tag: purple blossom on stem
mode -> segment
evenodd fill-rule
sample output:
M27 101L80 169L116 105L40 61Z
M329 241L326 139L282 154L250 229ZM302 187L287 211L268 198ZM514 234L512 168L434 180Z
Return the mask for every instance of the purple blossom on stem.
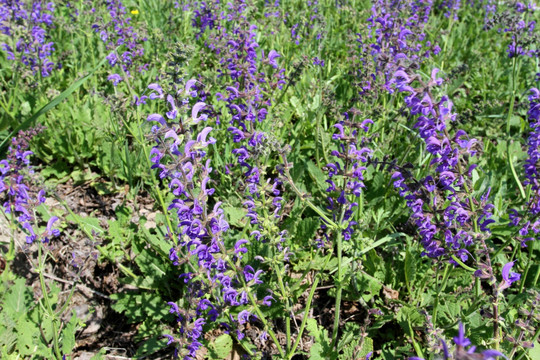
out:
M458 331L458 335L452 339L456 347L452 355L444 339L439 339L443 357L444 360L457 359L468 359L470 358L486 360L494 360L499 357L507 358L501 352L494 350L485 350L481 352L477 352L476 346L472 345L472 342L465 335L465 330L464 326L460 321ZM424 359L417 357L409 357L408 360L424 360Z
M112 51L121 46L118 53L112 52L106 57L112 68L119 64L127 75L131 77L131 68L138 64L137 72L141 72L146 70L147 66L142 59L144 55L144 50L143 43L148 40L144 35L139 33L133 26L126 8L121 0L105 0L107 13L103 15L96 13L96 21L92 28L98 34L108 50Z
M434 172L418 182L422 187L408 183L409 174L399 169L392 175L394 186L405 199L412 212L411 218L418 228L421 242L425 250L422 254L436 259L442 255L455 256L466 262L470 254L466 249L472 245L478 231L489 232L488 225L493 222L491 218L493 205L487 203L489 191L480 199L480 205L468 197L470 171L464 172L462 168L462 157L465 153L471 157L477 155L476 140L469 138L465 131L459 129L454 136L450 136L447 127L449 122L454 121L457 116L452 112L453 104L447 96L442 96L438 102L432 94L432 89L441 84L441 80L437 76L438 69L434 69L427 84L421 81L419 76L409 73L402 68L395 72L393 82L397 90L405 94L404 101L412 116L416 118L415 126L426 145L426 150L432 154L431 166ZM412 87L416 83L421 83L419 88Z
M53 237L60 236L60 231L53 225L59 220L57 216L52 216L48 221L45 231L41 232L37 232L37 220L34 215L36 207L45 202L45 190L35 190L32 179L33 171L29 158L33 153L29 149L29 143L30 139L40 133L44 129L39 127L26 131L20 131L17 137L13 138L7 154L7 158L0 161L0 196L4 201L2 205L3 211L7 214L12 214L26 231L26 240L27 244L31 244L38 240L47 243Z
M201 121L208 121L208 113L204 112L211 107L207 102L199 101L192 105L189 100L191 85L186 85L186 91L164 97L162 87L153 83L149 88L155 92L151 94L150 99L163 101L170 108L165 117L159 114L152 114L146 119L153 123L152 131L156 144L150 154L153 168L158 169L159 178L168 181L168 186L174 197L168 208L178 221L177 229L172 229L175 235L169 257L174 265L187 264L191 271L182 275L187 288L185 295L185 308L181 309L173 302L169 302L170 312L176 314L180 329L180 336L174 340L181 356L194 359L201 344L200 340L206 326L215 326L216 319L222 315L225 309L241 306L250 306L249 289L261 283L262 270L255 271L249 264L243 268L239 266L242 256L247 251L248 239L239 239L233 249L227 249L223 239L229 227L219 201L209 208L209 201L213 194L210 159L206 159L208 147L217 141L209 135L214 131L212 127L207 126L196 132L196 126ZM249 310L243 310L237 319L231 319L233 326L241 325L253 318Z
M15 61L19 61L25 66L31 69L34 75L39 72L41 76L45 77L49 76L55 67L55 63L50 59L55 50L54 45L47 32L54 27L54 13L55 7L53 2L35 1L30 2L1 0L0 3L0 32L10 37L14 42L9 44L5 43L1 44L2 49L6 52L8 60ZM62 67L58 63L57 68Z

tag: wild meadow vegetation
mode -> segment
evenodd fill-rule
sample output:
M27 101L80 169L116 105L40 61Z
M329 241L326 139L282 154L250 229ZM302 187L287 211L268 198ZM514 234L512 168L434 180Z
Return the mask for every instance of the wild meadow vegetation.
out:
M477 0L380 0L371 2L358 0L185 0L0 0L0 359L455 359L540 359L540 67L540 7L533 2Z

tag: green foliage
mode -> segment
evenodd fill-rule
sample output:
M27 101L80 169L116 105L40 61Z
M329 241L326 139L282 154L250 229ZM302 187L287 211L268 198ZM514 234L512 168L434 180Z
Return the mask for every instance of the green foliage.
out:
M232 150L238 147L227 130L233 120L227 105L217 97L226 95L226 87L243 82L224 74L220 56L207 46L220 31L231 32L234 24L201 32L193 26L194 6L184 11L169 0L124 1L128 14L132 9L131 23L135 31L149 39L143 44L148 71L131 70L130 76L106 62L109 51L92 27L97 19L88 10L93 8L108 20L103 1L74 3L81 15L73 21L64 2L57 2L57 26L48 35L63 66L45 78L22 72L0 52L0 158L4 159L10 140L20 129L39 124L47 126L42 135L31 142L37 172L51 189L59 184L88 185L107 201L122 199L116 210L83 216L68 210L62 226L75 243L86 237L98 246L99 260L117 270L123 289L111 296L113 309L126 317L128 323L138 325L136 357L149 357L167 346L162 333L174 334L178 327L166 304L171 301L187 307L186 286L178 276L198 268L194 254L184 254L179 265L172 265L168 252L185 238L173 236L180 221L167 208L174 197L155 169L151 169L148 114L169 112L165 102L151 101L136 107L134 97L149 96L148 84L158 81L169 88L170 60L178 49L184 49L184 61L177 66L183 79L196 79L207 104L219 117L219 123L213 118L198 126L210 126L217 141L207 149L213 170L209 184L215 190L208 205L209 210L219 200L230 228L224 236L230 250L239 239L249 239L249 247L242 262L228 254L237 267L244 263L264 271L263 285L254 292L265 297L271 288L274 301L270 308L251 303L244 308L255 311L256 306L266 318L251 322L259 330L271 326L293 346L303 316L322 315L305 320L305 334L314 340L308 356L313 359L362 359L373 351L373 358L396 359L431 354L440 336L450 342L460 322L467 325L467 336L480 348L498 348L514 359L539 358L537 346L529 351L507 339L521 336L520 322L532 297L526 290L540 290L539 242L522 247L517 229L509 225L509 210L515 208L527 212L535 198L530 185L524 185L525 140L530 130L527 118L528 89L538 85L539 58L506 56L512 33L485 29L485 9L468 3L448 16L441 2L434 2L422 41L440 45L440 54L399 66L414 69L425 83L434 67L439 69L444 84L430 89L436 99L448 94L458 119L447 124L447 132L453 137L460 128L477 141L478 156L463 157L459 170L463 176L471 164L478 165L465 180L469 193L463 197L469 215L474 216L484 194L494 206L490 232L474 230L473 243L463 264L423 257L418 230L404 199L394 189L393 171L408 169L411 183L419 186L434 162L405 108L403 95L375 87L363 96L357 83L371 77L371 55L359 53L360 37L365 42L376 37L368 23L372 1L282 1L278 9L264 1L247 1L245 18L257 26L257 56L275 49L281 56L277 63L284 68L285 84L264 90L264 96L270 98L267 119L245 131L265 131L269 139L252 159L264 179L280 178L279 190L284 199L283 217L272 215L269 199L253 195L260 221L251 225L244 202L246 183ZM46 298L58 308L59 288L51 284L42 299L36 300L31 287L21 277L3 281L0 296L0 357L53 359L53 319L47 317ZM346 241L340 238L341 229L331 226L341 215L332 211L327 199L340 195L328 191L328 167L340 145L331 138L346 111L354 125L369 117L374 123L369 133L356 135L374 154L364 176L365 189L357 199L350 220L356 223L352 237ZM240 342L233 331L203 340L208 359L225 359L238 347L255 352L251 337ZM62 353L71 354L81 321L71 314L58 331ZM503 265L511 261L522 278L510 288L501 290ZM433 197L426 189L423 207L450 203L448 194ZM324 306L334 311L341 305L337 330L328 325ZM37 210L44 222L64 212L41 205ZM153 198L152 216L138 213L140 199ZM473 271L486 264L488 255L492 278L475 278ZM215 324L204 325L209 334L230 316L239 315L226 310ZM538 324L530 318L531 328L524 333L536 342ZM106 77L116 70L124 80L115 87ZM276 75L278 70L262 63L256 71ZM526 21L538 21L538 11L524 14ZM501 11L514 9L512 2L498 2ZM436 224L447 222L443 213L433 213ZM358 312L345 315L344 306L353 304ZM284 174L283 157L287 156L290 180ZM259 231L265 241L254 241L252 231ZM294 25L301 38L297 45L291 31ZM217 10L228 13L227 2L220 2ZM313 65L314 56L325 61L325 66ZM260 345L254 358L269 350ZM35 228L45 232L47 223L38 223ZM281 9L281 18L267 15ZM13 39L1 34L0 43Z
M233 342L232 338L227 334L223 334L215 339L206 346L209 352L210 357L214 359L223 359L227 358L230 354L232 350Z
M337 359L337 353L333 349L331 345L331 340L329 337L327 330L318 325L315 319L308 319L306 326L307 331L314 337L315 341L311 348L310 353L310 358L318 360L319 359Z
M10 287L0 298L1 309L0 314L0 352L5 359L15 359L19 357L41 359L51 359L55 357L49 345L52 340L52 322L34 299L32 288L25 284L25 279L16 277ZM64 354L70 354L76 346L75 334L81 327L80 319L73 313L70 319L62 329L60 335L61 349ZM47 295L56 300L60 290L58 287L52 286L51 292Z

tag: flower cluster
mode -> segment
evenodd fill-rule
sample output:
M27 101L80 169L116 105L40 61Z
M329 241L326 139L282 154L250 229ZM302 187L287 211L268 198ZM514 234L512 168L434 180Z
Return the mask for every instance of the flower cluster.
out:
M128 13L126 8L121 0L106 0L105 2L108 13L103 16L95 9L91 10L96 13L96 22L92 27L96 33L98 33L108 51L112 51L107 57L108 62L113 68L117 65L121 66L123 71L129 76L133 66L138 65L136 72L141 72L146 71L149 65L143 62L144 50L143 43L148 40L139 30L135 30L131 23L132 20ZM117 74L113 74L115 78L108 78L117 84L121 77ZM123 46L118 51L114 51L118 46Z
M537 47L540 37L536 28L536 21L528 19L527 13L532 13L537 10L535 6L530 5L527 7L518 2L514 8L496 13L486 22L485 29L489 30L493 28L497 28L499 32L510 35L510 40L507 51L509 58L513 58L521 56L538 57L540 51Z
M368 36L357 35L358 50L360 54L357 58L359 63L353 66L355 75L359 80L359 90L361 97L373 92L376 94L380 90L386 91L391 90L391 83L394 73L400 66L421 63L423 59L440 52L439 46L428 41L424 41L425 37L424 28L429 18L431 10L431 1L410 1L390 2L381 0L374 3L371 16L367 19L369 32Z
M472 343L465 335L465 329L463 324L459 323L458 335L452 339L455 345L455 349L453 353L451 353L447 344L441 337L440 341L444 360L455 359L471 359L494 360L499 357L506 357L501 352L494 350L485 350L479 353L476 348ZM422 358L416 357L409 357L409 360L423 360Z
M18 0L14 1L2 0L0 3L0 32L8 36L12 40L12 44L4 43L1 44L2 49L6 52L8 60L20 62L31 70L33 74L40 73L41 76L45 77L49 76L55 67L55 63L50 59L54 50L54 44L50 39L48 31L54 27L54 3L50 2L46 3L42 1L28 1ZM56 65L60 69L60 63Z
M317 0L307 0L306 5L307 9L301 15L301 17L304 21L294 23L290 30L291 39L297 45L314 36L318 40L324 39L325 34L325 26L326 28L325 19L319 13L319 4ZM286 24L291 23L291 21L287 18L283 20Z
M194 4L194 9L193 13L192 26L199 29L199 33L195 36L198 38L204 33L206 29L212 29L216 26L217 18L215 14L217 4L212 1L207 2L202 1L198 4Z
M258 163L261 156L277 146L271 135L265 133L258 130L259 124L265 120L268 112L268 108L272 105L271 95L273 91L282 87L284 83L283 75L285 69L279 69L277 59L281 56L274 50L270 50L266 56L263 49L260 56L256 50L259 46L255 40L257 28L244 20L243 12L245 8L243 2L239 2L235 7L231 7L227 15L222 16L232 26L232 30L226 31L226 24L221 25L217 34L211 34L209 45L220 58L221 67L217 69L222 75L223 80L229 78L234 83L225 87L226 95L220 93L216 94L217 99L225 103L231 118L228 130L237 146L232 152L237 158L237 163L242 170L242 177L246 184L246 205L251 224L258 224L258 217L255 204L267 195L270 202L269 206L275 217L279 218L279 212L282 207L279 187L281 182L276 178L266 183L264 177L265 170ZM269 71L261 71L265 65Z
M29 143L30 139L42 131L41 127L19 132L18 136L12 139L12 142L8 150L7 158L0 161L0 196L4 196L5 200L2 205L4 213L13 215L27 233L26 240L27 244L31 244L37 240L48 243L51 238L60 234L59 230L53 227L54 223L59 220L56 216L50 217L45 232L36 232L36 220L34 215L34 211L36 207L45 202L45 190L36 191L31 184L30 177L33 173L29 158L33 153L29 149Z
M151 129L157 144L150 153L153 168L159 169L159 178L168 180L169 189L175 197L169 207L170 211L175 213L178 221L177 229L170 229L173 243L169 256L174 265L186 265L189 271L181 275L187 285L186 292L182 306L170 301L171 310L177 317L180 328L180 337L166 335L170 344L175 343L180 351L179 355L187 359L194 358L201 345L200 338L204 332L203 325L219 322L227 332L234 332L240 340L244 335L241 330L246 323L256 318L253 307L258 304L251 287L262 283L261 277L262 271L257 271L250 265L242 266L241 259L246 250L247 239L239 239L232 249L227 249L224 240L229 227L220 202L216 202L212 205L210 199L214 192L212 187L210 159L205 159L208 146L215 143L215 139L208 137L213 128L206 126L197 134L193 133L197 123L208 120L207 115L200 112L208 105L201 101L190 104L197 94L194 90L195 80L190 80L175 94L165 96L163 89L157 84L149 85L151 90L150 99L166 99L170 108L165 117L159 114L149 115L147 120L158 123ZM269 306L271 297L267 296L261 303ZM237 311L237 307L242 307L241 311Z
M359 203L348 200L352 197L358 199L364 187L364 172L369 159L372 153L371 149L367 147L368 139L361 136L360 132L369 132L369 125L374 123L371 119L366 119L361 122L356 121L357 109L352 109L350 114L345 112L345 119L334 125L337 131L332 137L337 143L336 149L331 152L336 161L327 164L328 176L327 182L330 186L325 190L330 194L327 198L329 204L327 209L331 211L333 216L333 221L343 225L342 234L344 240L349 240L354 232L354 228L357 224L352 218L355 209ZM326 228L327 224L323 224L322 228ZM328 241L328 234L325 233L326 237Z
M428 83L424 84L417 75L410 74L403 69L395 72L393 81L398 91L405 94L405 103L416 122L414 126L418 131L432 157L430 164L435 172L416 182L411 183L411 174L406 171L396 170L393 175L394 186L407 201L407 205L412 211L412 218L418 228L425 255L435 258L445 255L456 255L464 262L468 257L467 248L471 246L479 232L489 232L488 225L493 222L491 212L493 205L487 203L489 191L480 199L480 203L470 198L470 175L475 165L468 166L463 155L474 156L478 153L477 139L471 139L464 130L458 130L452 137L447 130L448 122L456 120L456 114L452 112L453 104L447 96L442 96L438 102L432 94L432 89L442 83L442 79L437 77L438 69L434 69ZM416 80L421 84L417 89L412 86Z
M523 247L525 247L527 241L534 240L540 232L540 220L537 218L540 213L540 169L537 167L540 160L540 91L536 88L532 88L529 97L530 104L528 114L530 126L530 130L527 141L527 151L528 157L525 162L524 166L525 178L524 185L529 185L531 189L531 196L527 204L527 208L525 212L521 214L515 209L511 209L509 214L510 224L519 228L519 238ZM530 217L534 221L528 220Z
M461 0L444 0L440 3L439 8L445 11L444 15L449 18L451 17L455 20L458 20L458 12L461 7Z

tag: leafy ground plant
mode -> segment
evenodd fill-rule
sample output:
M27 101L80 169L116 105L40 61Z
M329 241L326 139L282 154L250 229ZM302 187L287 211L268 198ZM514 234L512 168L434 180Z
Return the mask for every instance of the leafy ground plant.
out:
M80 1L0 0L0 155L1 241L0 350L3 358L85 359L89 358L282 359L537 359L538 353L539 288L539 119L538 4L512 1L408 1L318 0L308 1L84 0Z

